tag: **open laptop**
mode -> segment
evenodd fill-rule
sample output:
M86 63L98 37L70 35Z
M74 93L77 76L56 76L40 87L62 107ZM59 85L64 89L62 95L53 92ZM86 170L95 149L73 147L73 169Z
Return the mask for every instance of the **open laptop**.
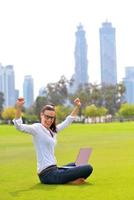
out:
M79 152L76 159L75 164L77 166L84 165L88 164L88 162L92 152L92 148L80 148ZM61 166L63 167L59 167L62 168L71 168L75 166Z
M83 164L88 164L89 158L92 152L92 148L80 148L79 153L77 157L75 162L76 166L85 165Z

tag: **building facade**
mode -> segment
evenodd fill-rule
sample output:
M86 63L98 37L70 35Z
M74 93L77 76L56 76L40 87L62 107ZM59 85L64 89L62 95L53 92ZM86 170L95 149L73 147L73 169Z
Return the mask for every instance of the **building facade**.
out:
M89 81L88 78L88 68L87 51L87 44L85 34L85 32L82 25L80 23L75 34L76 38L75 49L74 55L75 59L75 71L73 77L72 76L73 82L73 92L75 92L78 88L79 86L83 85Z
M0 92L3 92L4 94L4 68L0 62Z
M33 79L31 75L27 75L24 77L23 88L23 95L25 99L25 106L26 108L30 108L32 105L34 101L34 90Z
M1 91L4 95L4 99L5 99L4 103L4 107L7 107L14 106L16 101L15 90L15 77L14 70L12 65L8 65L4 67L1 64L0 66L0 93Z
M126 103L133 104L134 104L134 67L126 67L125 70L125 78L123 80L126 90L125 93L125 100L128 102Z
M116 85L117 83L117 72L116 55L116 47L115 32L115 28L113 28L111 23L106 21L107 22L102 23L102 27L99 29L100 41L100 52L101 70L101 84L104 85Z

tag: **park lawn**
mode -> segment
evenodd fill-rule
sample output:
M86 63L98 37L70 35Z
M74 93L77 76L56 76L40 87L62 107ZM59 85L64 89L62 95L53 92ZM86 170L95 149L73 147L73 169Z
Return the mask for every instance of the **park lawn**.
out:
M72 124L58 135L58 143L56 149L56 156L58 161L58 165L62 165L74 161L78 152L80 147L93 147L93 152L90 159L90 162L94 169L93 174L87 179L87 183L82 185L46 185L40 184L39 180L36 174L36 159L34 149L32 142L32 136L24 134L16 130L14 126L9 126L1 125L0 128L0 200L32 200L36 199L41 200L49 200L53 199L58 200L62 199L67 200L72 199L83 200L130 200L134 199L134 194L133 190L134 186L134 122L126 122L122 123L92 124Z

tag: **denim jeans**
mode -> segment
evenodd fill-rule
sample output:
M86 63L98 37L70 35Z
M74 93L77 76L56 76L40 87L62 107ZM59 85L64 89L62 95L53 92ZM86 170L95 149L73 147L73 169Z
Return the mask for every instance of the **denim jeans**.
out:
M39 175L39 180L40 178L41 183L46 184L64 184L75 180L79 178L84 178L85 180L88 176L89 177L93 170L92 166L88 164L88 165L77 166L76 167L74 163L69 163L71 164L65 165L66 166L72 166L71 168L67 168L61 167L56 167L49 170L46 173Z

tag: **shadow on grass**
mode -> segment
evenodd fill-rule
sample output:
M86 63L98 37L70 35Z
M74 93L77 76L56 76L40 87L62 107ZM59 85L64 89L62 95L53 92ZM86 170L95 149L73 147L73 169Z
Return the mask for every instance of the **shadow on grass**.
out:
M11 194L10 195L14 196L18 196L20 193L27 192L34 190L47 190L47 191L56 189L56 186L58 185L47 185L39 183L36 184L28 188L14 191L9 193Z
M86 182L86 183L78 185L72 184L50 184L52 185L48 184L44 184L38 183L26 189L18 190L11 192L9 192L11 196L19 196L21 193L26 192L32 191L35 190L46 190L47 192L57 189L58 186L58 188L61 187L79 187L84 188L88 186L92 186L95 184L91 183Z

